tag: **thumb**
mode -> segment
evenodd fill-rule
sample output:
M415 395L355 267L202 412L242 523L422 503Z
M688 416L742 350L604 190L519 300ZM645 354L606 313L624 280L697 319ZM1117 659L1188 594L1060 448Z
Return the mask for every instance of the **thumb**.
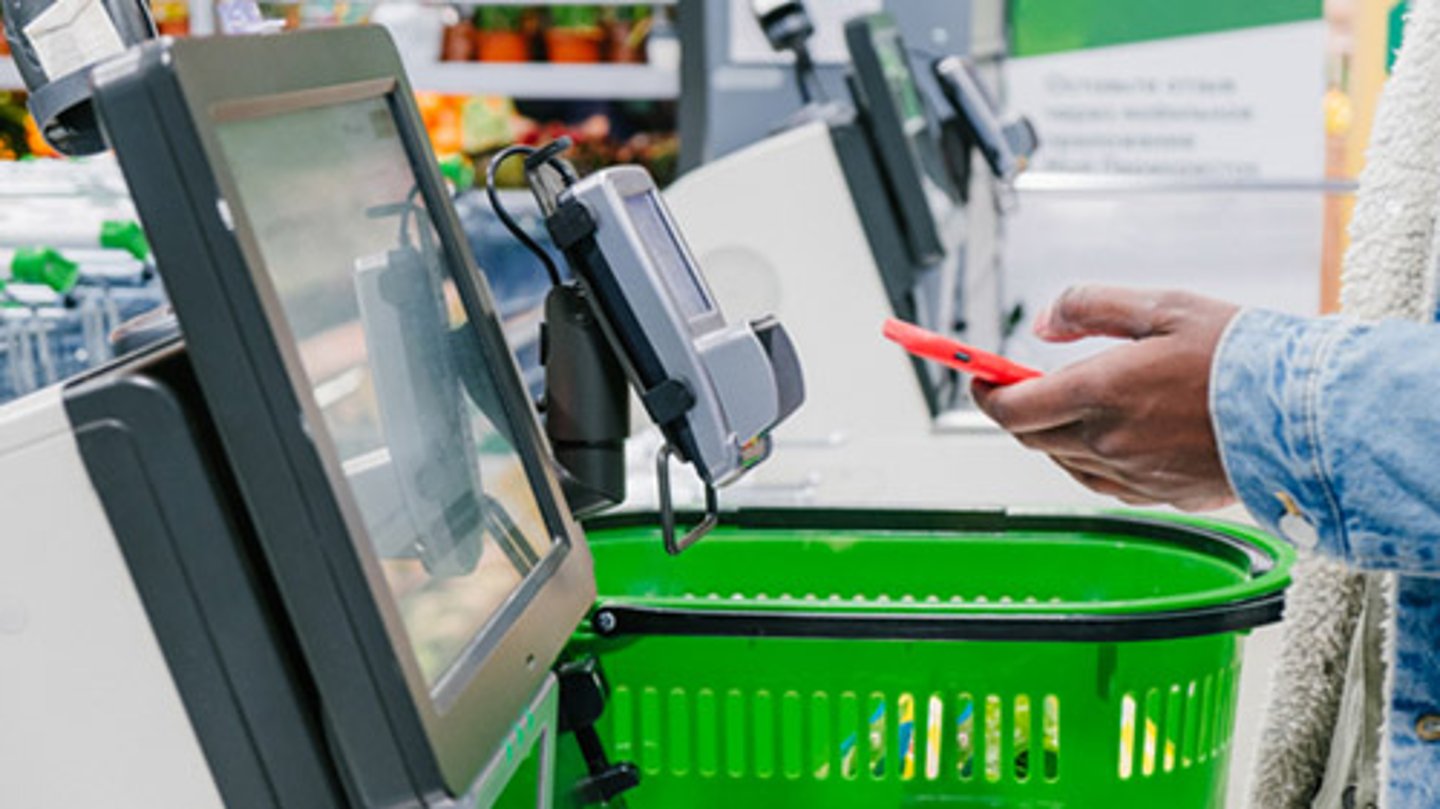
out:
M1048 342L1067 342L1098 336L1139 339L1151 336L1163 330L1162 292L1089 285L1069 288L1035 320L1034 332Z

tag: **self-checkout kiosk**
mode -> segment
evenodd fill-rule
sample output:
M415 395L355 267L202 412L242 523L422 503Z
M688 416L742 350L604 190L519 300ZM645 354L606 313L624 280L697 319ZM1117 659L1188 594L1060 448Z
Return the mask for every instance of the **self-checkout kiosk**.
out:
M225 807L484 807L518 794L517 805L549 807L555 797L555 737L575 730L589 768L582 794L604 800L635 784L634 767L609 760L587 729L599 710L600 682L592 669L557 666L560 650L595 600L593 562L566 495L595 507L594 487L570 485L590 467L553 455L440 179L397 52L383 29L365 27L260 37L146 42L93 69L94 103L146 226L184 334L0 410L0 480L9 492L0 555L0 750L5 760L0 806ZM528 165L580 282L564 293L613 353L610 360L669 438L663 461L685 461L713 492L766 460L770 430L804 399L797 360L778 322L726 320L647 174L624 168L579 179L555 148ZM672 553L698 538L704 526L679 534L670 514Z
M746 492L761 502L855 503L906 502L993 504L1019 499L1036 504L1087 500L1064 475L1022 452L968 407L967 379L912 358L875 338L885 318L897 317L989 350L1001 350L1018 316L1007 299L997 252L1010 185L1038 144L1028 122L1003 118L980 69L970 60L952 56L926 60L931 74L922 83L911 51L890 14L854 18L844 28L850 61L849 102L817 100L781 124L776 134L687 172L667 190L667 198L721 298L733 312L772 311L783 316L805 360L814 404L777 434L785 456L755 476ZM802 3L778 2L758 5L759 21L777 47L794 47L783 18L804 14ZM1012 494L1014 480L1027 481L1024 491Z
M1051 806L1113 793L1138 804L1225 784L1223 727L1233 706L1239 633L1279 617L1288 556L1254 532L1151 517L798 509L727 512L712 538L717 491L764 471L787 452L773 436L808 396L794 345L775 318L737 318L706 280L649 175L623 166L579 177L560 143L514 151L571 273L548 299L544 413L531 402L488 286L469 253L390 38L381 28L355 27L258 37L147 41L93 68L89 95L143 220L182 329L91 373L0 408L0 473L6 529L0 547L0 807L108 806L117 809L464 809L593 805L687 806L994 803L1019 793ZM581 528L576 518L624 497L611 434L623 423L629 387L664 438L656 468L683 463L712 499L707 514L624 514ZM1136 743L1137 692L1189 677L1182 766L1138 778L1156 745ZM1201 583L1160 591L1145 577L1074 576L1074 566L1097 570L1168 564ZM1161 691L1150 689L1142 716L1154 722Z
M968 59L923 57L937 66L921 77L912 66L921 52L908 47L897 21L886 13L857 18L842 27L847 56L843 97L832 93L810 46L817 28L800 0L757 0L753 24L776 50L790 57L803 107L790 113L782 103L768 115L771 136L692 168L668 191L700 254L720 253L725 263L716 280L725 295L744 300L786 281L762 275L798 274L790 257L813 250L821 222L829 236L856 247L847 262L830 262L832 283L850 284L851 274L881 281L885 305L894 315L946 333L955 332L986 348L998 348L1008 323L992 262L970 253L993 247L992 187L1011 184L1036 146L1033 131L1024 120L1005 126L978 70ZM912 371L931 413L946 412L965 398L953 378L916 363ZM822 177L799 174L792 161L808 151L834 152L830 173L844 179L844 194ZM752 215L743 229L729 225L763 198L776 201L765 210L785 212L779 217ZM997 140L1005 150L1003 168L991 160ZM976 173L971 163L989 163L993 173ZM739 119L747 116L741 99L735 99ZM723 70L710 71L712 82L721 83ZM740 253L750 258L755 266L741 267Z

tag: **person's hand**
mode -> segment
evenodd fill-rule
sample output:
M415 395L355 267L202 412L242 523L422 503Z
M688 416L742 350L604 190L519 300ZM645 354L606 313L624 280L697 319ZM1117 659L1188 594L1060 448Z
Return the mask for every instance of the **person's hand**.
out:
M1085 486L1133 505L1168 504L1191 511L1222 507L1234 499L1220 459L1209 411L1208 395L1213 355L1224 329L1239 309L1234 305L1181 292L1158 292L1099 287L1081 287L1068 290L1036 321L1035 332L1049 342L1068 342L1094 336L1129 338L1133 341L1040 378L1002 388L976 380L971 388L978 406L1025 446L1045 453Z

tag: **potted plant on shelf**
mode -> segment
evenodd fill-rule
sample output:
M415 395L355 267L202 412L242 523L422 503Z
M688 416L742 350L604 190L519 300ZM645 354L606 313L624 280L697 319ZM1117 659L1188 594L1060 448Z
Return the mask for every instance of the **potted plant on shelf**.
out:
M645 43L652 23L653 15L652 9L647 6L619 6L610 8L605 17L605 36L609 61L617 63L640 63L646 61Z
M601 61L601 45L603 34L600 24L600 9L591 5L556 5L550 9L550 25L545 34L546 47L549 61L559 63L594 63Z
M469 18L461 15L453 8L446 7L444 14L445 19L441 44L441 60L449 62L460 61L471 61L474 57L476 38L475 26Z
M477 59L487 62L524 62L530 59L530 42L525 30L525 9L515 6L481 6L475 15Z

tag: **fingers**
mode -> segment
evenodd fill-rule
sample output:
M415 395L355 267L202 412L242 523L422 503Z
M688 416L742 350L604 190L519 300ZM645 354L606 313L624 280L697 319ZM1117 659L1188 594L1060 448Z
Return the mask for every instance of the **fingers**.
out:
M1065 291L1036 321L1034 328L1036 335L1049 342L1069 342L1088 337L1102 336L1139 339L1163 332L1166 318L1163 302L1171 293L1091 285L1074 287Z
M1051 376L1003 387L972 385L972 394L978 407L1001 427L1010 433L1029 433L1058 427L1079 420L1085 411L1077 405L1073 392L1062 383L1056 383Z
M1032 433L1056 428L1078 421L1091 412L1106 377L1102 363L1098 362L1104 355L1059 370L1046 376L1006 386L996 386L976 380L971 384L972 395L978 407L1005 430L1012 433Z

